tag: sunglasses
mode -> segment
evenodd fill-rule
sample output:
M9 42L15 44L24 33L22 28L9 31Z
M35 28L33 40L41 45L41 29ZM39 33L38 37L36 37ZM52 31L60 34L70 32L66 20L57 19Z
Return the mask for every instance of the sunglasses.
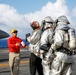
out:
M15 33L17 33L17 31L12 32Z

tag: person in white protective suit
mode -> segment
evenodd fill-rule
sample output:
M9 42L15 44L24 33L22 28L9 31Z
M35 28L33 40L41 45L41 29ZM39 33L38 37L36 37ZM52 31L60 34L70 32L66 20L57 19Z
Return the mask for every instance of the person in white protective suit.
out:
M45 18L42 22L42 28L43 32L41 38L41 44L40 48L41 50L39 51L43 51L43 55L42 60L43 71L44 75L49 75L50 73L50 67L53 57L51 56L50 60L48 59L49 60L48 62L45 58L45 56L51 45L53 41L52 39L53 37L53 24L54 22L50 16L49 16L45 17Z
M72 43L74 43L73 40L75 37L74 38L73 37L71 41L72 41L71 46L69 45L68 41L70 41L69 39L71 39L71 38L68 37L69 36L69 34L72 34L70 32L71 31L71 28L67 25L70 24L67 18L65 15L62 15L62 16L58 17L58 19L56 20L57 26L55 30L55 35L54 35L54 43L51 46L46 56L47 59L51 54L52 51L54 51L54 53L55 53L56 57L54 59L51 65L51 71L50 71L50 75L72 75L72 64L73 64L73 55L72 55L72 51L69 50L72 50L74 46L75 47L76 44L74 44L72 45ZM72 46L72 48L70 48ZM72 35L71 36L72 37ZM69 45L69 46L68 45ZM70 47L69 46L70 46Z
M27 41L31 44L29 44L29 49L31 53L30 58L29 66L30 70L30 75L36 75L36 70L38 73L38 75L43 75L43 71L42 64L41 65L42 59L39 57L40 53L40 49L39 51L40 45L40 40L42 32L42 31L39 25L38 21L34 21L30 24L33 30L32 33L32 35L26 34L27 36L26 35L27 39L26 37Z

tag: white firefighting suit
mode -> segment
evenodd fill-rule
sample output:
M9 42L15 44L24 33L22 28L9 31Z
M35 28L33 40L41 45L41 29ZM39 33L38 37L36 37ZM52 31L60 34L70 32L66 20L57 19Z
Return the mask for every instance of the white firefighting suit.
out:
M41 45L48 44L49 42L50 46L51 46L53 34L53 29L51 28L49 28L45 30L42 35L41 40ZM44 59L46 54L45 51L44 52L45 54L43 54L44 58L43 56L42 61L43 71L44 75L50 75L50 66L52 61L52 57L51 56L50 61L48 58L49 62L48 61ZM41 49L41 51L42 51L42 50Z
M41 29L37 29L33 30L33 31L32 35L27 38L28 42L30 42L29 47L30 52L34 53L35 55L39 56L39 52L40 44L40 40L42 32Z
M51 45L50 50L49 49L48 56L50 53L49 52L52 50L56 51L55 52L56 57L54 59L51 65L51 68L50 75L71 75L72 73L72 69L73 59L72 55L67 54L67 49L62 47L66 38L65 39L63 35L65 34L63 30L65 30L69 28L67 24L64 22L59 22L57 27L55 31L54 39L54 43Z
M29 51L31 52L30 61L29 66L30 64L30 73L31 75L35 75L36 74L36 70L37 70L39 75L43 75L43 71L41 61L42 63L42 59L40 57L40 40L42 32L40 28L38 29L33 30L33 32L31 36L27 37L27 40L30 42L29 47Z

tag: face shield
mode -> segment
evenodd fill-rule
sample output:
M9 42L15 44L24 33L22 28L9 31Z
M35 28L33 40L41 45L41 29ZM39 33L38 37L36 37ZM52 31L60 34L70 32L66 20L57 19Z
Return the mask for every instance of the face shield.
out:
M39 28L39 23L37 21L33 21L35 22L30 23L31 28L34 30L38 28Z
M54 22L50 16L48 16L46 17L45 18L42 22L41 25L42 30L44 30L50 27L52 27L52 26Z
M58 22L63 22L67 24L71 24L70 23L67 18L67 17L63 15L59 17L58 16L58 20L57 18Z

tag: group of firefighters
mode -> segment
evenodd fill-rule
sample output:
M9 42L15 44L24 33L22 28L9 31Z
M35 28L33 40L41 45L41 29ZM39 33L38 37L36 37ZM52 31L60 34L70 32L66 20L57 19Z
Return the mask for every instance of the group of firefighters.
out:
M39 75L72 75L72 65L74 62L73 57L74 51L75 53L76 43L75 30L69 26L70 23L65 15L63 15L59 16L54 22L53 19L49 16L45 17L45 18L42 22L40 27L40 23L39 25L38 21L33 21L30 25L32 29L33 29L32 34L26 34L26 40L30 43L29 45L29 49L31 53L30 56L29 69L30 67L30 75L36 75L36 71L37 71ZM19 40L23 46L24 48L25 44L20 40ZM10 48L10 42L8 39L8 45ZM19 75L17 74L19 73L13 74L13 72L12 72L12 75ZM19 43L14 44L17 46L18 44ZM14 52L15 51L11 51L10 53ZM12 70L13 71L13 67L12 65ZM17 34L17 30L13 30L16 31ZM11 46L14 47L14 46L15 45ZM12 32L13 34L13 31Z

